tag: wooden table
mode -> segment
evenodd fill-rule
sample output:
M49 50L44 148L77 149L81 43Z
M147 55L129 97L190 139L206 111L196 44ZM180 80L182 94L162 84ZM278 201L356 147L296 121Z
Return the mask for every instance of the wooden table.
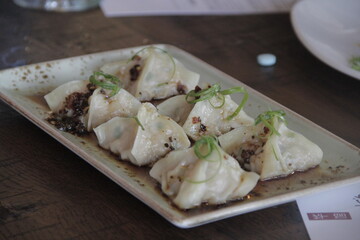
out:
M10 2L2 0L0 6L0 69L90 53L155 43L167 43L180 47L309 119L355 145L360 147L360 82L329 67L318 60L307 51L295 36L288 14L249 15L241 16L148 17L105 18L99 9L81 13L52 13L22 9ZM191 229L179 229L168 222L151 209L124 190L5 104L0 101L0 239L210 239L309 239L299 211L295 202L242 215ZM256 61L256 55L269 51L277 56L279 62L273 67L260 67Z

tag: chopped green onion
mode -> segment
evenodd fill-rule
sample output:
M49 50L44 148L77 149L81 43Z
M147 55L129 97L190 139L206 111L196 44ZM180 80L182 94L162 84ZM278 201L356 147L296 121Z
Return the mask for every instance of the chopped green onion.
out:
M133 118L136 122L136 123L140 126L143 131L145 130L144 126L143 126L137 116L133 116L135 117L130 117Z
M279 159L274 148L273 144L271 144L272 150L274 154L276 160L279 161Z
M247 101L249 96L245 88L241 87L235 87L225 90L222 91L221 94L226 95L228 95L234 93L243 93L244 95L241 102L237 108L234 112L234 113L227 117L227 120L230 120L239 114L241 110L245 105Z
M349 61L351 65L351 68L355 70L360 71L360 57L352 57Z
M284 111L281 110L273 111L270 110L260 114L255 120L255 125L257 125L262 122L270 131L270 136L274 133L279 136L280 136L280 133L275 129L274 124L274 118L276 118L281 121L286 123L286 119L283 117L286 115Z
M208 178L204 180L192 180L186 179L187 182L198 184L207 182L216 176L219 172L221 168L222 164L222 160L221 153L218 146L216 137L212 136L203 136L202 138L195 142L194 147L194 152L197 157L201 160L209 162L219 162L219 163L216 170L214 174ZM215 160L211 159L207 159L212 153L214 150L217 151L218 155L219 158Z
M221 89L219 83L218 85L217 83L208 88L198 91L192 90L187 94L185 99L186 99L187 102L193 104L202 101L207 100L211 98L217 94L220 90ZM190 97L195 99L189 100L188 100L189 98Z
M194 151L196 155L199 159L203 159L207 158L211 154L214 149L217 149L216 138L213 136L203 136L203 137L195 142L194 147ZM203 148L206 147L207 149L207 151L204 155L201 151L201 148Z
M216 108L220 108L224 106L225 102L225 98L223 94L216 94L215 97L219 100L220 100L221 103L218 105L214 105L211 100L213 99L213 97L209 99L209 102L212 107Z
M186 101L193 104L201 101L208 100L209 100L210 103L214 108L221 108L225 103L225 95L229 95L235 93L242 93L245 95L244 96L240 104L235 111L231 115L227 117L227 120L230 120L239 114L239 113L244 106L248 99L248 94L245 88L243 87L235 87L224 90L221 91L221 86L217 83L216 83L209 88L198 91L193 90L189 92L186 96ZM221 102L222 103L216 106L210 101L215 95ZM189 98L193 98L190 101Z
M156 85L157 87L164 86L169 84L169 82L163 82L165 83L160 83Z
M176 64L174 58L166 51L160 48L152 46L148 46L150 47L145 47L136 52L127 62L128 63L136 59L136 56L140 56L138 55L146 50L152 49L157 50L167 55L169 58L173 66L173 70L169 78L170 81L174 76L176 72Z
M96 72L94 72L93 75L90 76L89 81L93 84L97 86L104 88L102 89L112 90L112 91L109 97L111 97L117 94L120 90L121 89L120 84L120 80L115 76L108 74L106 74L100 71ZM98 80L101 76L103 79Z

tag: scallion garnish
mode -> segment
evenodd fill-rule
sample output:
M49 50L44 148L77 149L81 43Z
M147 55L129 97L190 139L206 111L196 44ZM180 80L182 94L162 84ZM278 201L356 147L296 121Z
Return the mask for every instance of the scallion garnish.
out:
M276 118L281 121L286 123L285 115L286 115L284 111L280 110L276 110L278 111L267 111L263 113L260 114L255 120L255 125L256 125L262 122L270 131L270 136L274 133L279 136L281 134L275 129L274 124L274 118Z
M193 104L202 101L207 100L211 98L217 94L220 90L221 88L219 84L215 84L210 87L209 88L200 90L201 91L192 90L187 94L185 99L186 99L187 102ZM194 98L191 100L189 100L189 97Z
M274 146L271 144L272 150L276 160L279 161L279 159L276 153Z
M218 146L216 137L212 136L203 136L202 138L196 141L193 148L194 148L194 152L197 157L201 160L211 162L219 162L219 163L216 170L214 174L208 178L203 180L194 180L186 179L188 182L197 184L204 183L210 180L216 176L220 170L220 169L222 165L222 160L221 153ZM218 155L218 159L211 159L209 158L213 151L217 151Z
M352 57L349 61L352 69L359 71L360 71L360 57Z
M152 46L150 46L141 49L134 54L128 61L128 64L130 61L134 61L139 54L147 50L149 50L153 49L165 54L168 56L173 66L173 71L172 71L170 76L168 80L171 80L174 76L176 72L176 64L174 58L166 51L160 48Z
M206 159L211 154L214 149L217 149L217 141L215 137L213 136L203 136L203 137L196 141L194 145L194 151L196 155L199 159Z
M145 130L144 126L143 126L137 116L133 116L135 117L130 117L133 118L136 122L136 123L140 126L143 131Z
M208 88L198 91L194 90L190 91L186 96L186 101L189 103L195 103L206 100L209 100L210 104L215 108L221 108L225 103L225 95L230 95L234 93L243 93L244 95L242 100L240 104L235 111L231 115L227 117L227 120L230 120L239 114L239 113L244 106L248 99L248 94L245 88L243 87L235 87L224 90L221 90L221 86L217 83ZM210 99L214 98L212 97L215 97L219 99L221 103L222 104L216 105L213 104ZM188 99L191 98L191 100Z
M108 96L111 97L117 94L120 90L121 89L120 84L120 80L115 76L108 74L106 74L100 71L96 72L94 72L93 75L90 76L89 80L91 83L104 89L111 90L112 90L111 94Z
M157 87L164 86L169 84L169 82L163 82L165 83L161 83L156 85Z

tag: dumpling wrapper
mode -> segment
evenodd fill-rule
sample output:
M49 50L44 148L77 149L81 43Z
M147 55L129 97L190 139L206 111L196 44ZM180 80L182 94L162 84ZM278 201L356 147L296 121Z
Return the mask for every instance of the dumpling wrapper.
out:
M137 117L144 129L144 130L139 126L137 133L131 153L134 157L132 163L139 166L148 165L158 160L172 150L183 149L190 147L190 142L183 129L174 121L170 118L159 114L155 106L150 103L143 103L140 108Z
M217 151L213 151L209 157L204 160L198 158L194 152L194 148L185 149L171 152L163 158L156 162L150 171L150 176L156 179L161 185L162 191L171 198L176 205L182 209L189 209L201 205L202 203L215 204L223 204L230 200L237 200L247 195L256 185L259 178L259 174L244 171L236 160L226 153L219 147L217 147L220 153L220 156Z
M162 115L168 116L180 125L182 126L185 122L194 105L193 104L189 104L185 99L186 95L179 95L170 98L161 103L157 106L158 112Z
M105 149L109 150L113 153L120 156L120 158L124 160L129 159L133 159L131 152L136 135L139 126L134 118L115 117L93 129L97 137L99 145Z
M212 135L219 136L222 134L226 133L235 128L252 125L254 124L254 119L250 117L242 110L239 113L239 114L230 120L225 119L229 116L235 111L238 106L231 98L229 95L224 95L225 101L224 105L220 108L213 107L221 105L221 101L215 97L208 100L201 101L196 103L189 115L183 126L184 129L188 136L189 136L194 140L198 140L204 135ZM212 107L211 103L214 105Z
M136 86L136 90L132 93L141 101L148 101L154 99L163 99L172 96L187 93L195 88L199 81L200 75L188 70L177 60L173 58L175 65L175 72L171 79L171 77L174 67L169 55L155 51L154 51L146 58L143 68L139 77L135 82Z
M107 74L113 75L121 79L121 81L123 88L132 94L133 94L134 90L133 91L134 85L133 83L132 83L130 71L136 65L142 65L144 64L144 60L133 61L125 60L121 60L119 61L111 62L104 64L101 68L100 66L100 71Z
M49 93L44 96L45 99L49 107L53 113L59 113L59 111L65 108L65 99L70 95L73 93L78 92L83 93L89 91L87 87L90 81L86 80L75 80L66 83L59 86Z
M263 130L265 126L261 123L256 126L238 128L233 130L230 132L219 137L220 144L225 151L238 159L247 154L242 151L252 150L254 154L250 154L248 161L249 170L259 173L261 180L265 180L279 177L283 177L293 173L296 171L304 171L320 164L323 154L322 150L315 144L300 134L291 130L282 122L276 120L274 126L281 136L279 136L274 133L269 137L270 133L265 134Z
M87 119L86 125L89 132L94 128L116 116L123 117L131 117L136 116L141 104L137 99L125 90L121 89L117 94L111 97L107 97L103 92L109 93L109 91L104 90L100 88L97 88L89 99L89 108L86 119Z
M106 64L100 69L104 72L118 76L122 80L124 87L128 91L141 101L149 101L155 99L164 99L175 95L187 93L195 88L199 81L200 75L185 68L183 64L168 54L149 47L149 48L144 54L140 53L140 60L137 59L129 61L120 61ZM131 79L130 71L139 64L140 71L137 79ZM175 73L174 70L174 62L175 64Z
M121 79L122 83L124 84L123 80L125 76L121 75L126 71L127 66L128 68L127 62L129 61L125 60L120 61L111 62L104 64L101 68L100 66L100 71L107 74L113 75ZM130 80L128 79L127 79L126 83Z

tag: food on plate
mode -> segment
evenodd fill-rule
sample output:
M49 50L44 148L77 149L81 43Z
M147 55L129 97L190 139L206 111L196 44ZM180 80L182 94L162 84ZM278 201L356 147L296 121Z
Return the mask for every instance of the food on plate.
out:
M76 80L64 84L58 87L44 97L51 110L52 110L50 115L46 120L60 130L74 134L80 135L84 135L88 133L85 124L86 119L85 118L86 113L89 106L88 99L96 88L93 84L86 80L82 81Z
M92 129L116 116L127 117L135 116L142 103L121 87L120 80L113 76L100 72L96 72L90 77L90 81L72 81L59 86L44 97L52 111L52 115L48 120L55 123L54 125L61 125L61 122L66 122L64 130L81 135L91 131ZM76 122L76 126L72 126L70 122Z
M137 52L133 57L126 61L112 62L105 65L100 69L106 73L115 75L123 80L124 88L141 101L149 101L155 99L164 99L176 95L185 94L194 89L198 85L200 75L187 69L182 63L160 48L152 47L146 47Z
M123 117L131 117L136 115L141 105L140 101L133 96L124 89L120 89L116 94L109 98L109 90L105 90L101 88L97 88L93 93L89 99L89 106L86 118L86 122L87 130L90 131L94 128L116 116Z
M116 117L100 125L94 129L96 135L100 146L111 151L115 154L120 156L122 160L128 160L135 165L140 166L151 164L168 153L173 150L184 149L190 147L190 142L182 128L178 124L168 117L159 114L154 106L150 103L143 103L140 108L136 117Z
M186 120L183 126L185 131L193 140L197 140L201 138L201 136L208 135L212 135L219 136L233 129L241 126L254 124L254 120L245 113L242 109L247 101L248 95L246 91L243 87L237 87L221 91L220 84L216 84L206 89L197 89L190 92L187 96L187 101L190 103L196 103ZM236 92L245 93L242 101L239 105L233 101L229 95Z
M117 62L107 63L92 74L88 80L77 80L66 83L58 87L44 97L52 112L47 120L61 130L81 136L94 131L100 146L137 166L151 166L150 174L161 186L162 191L181 209L189 209L205 204L221 204L243 198L256 186L257 182L279 177L285 177L297 171L304 171L316 166L321 162L323 154L320 148L302 135L287 128L284 111L268 111L259 115L255 120L244 112L244 107L248 98L248 93L244 87L234 87L223 91L218 83L211 85L199 82L199 74L189 71L177 60L160 48L148 47L139 51L129 59ZM243 94L239 104L232 100L230 95L236 93ZM159 98L162 102L155 106L158 102Z
M61 85L49 93L44 96L45 99L49 107L53 113L60 113L61 110L63 113L71 117L74 113L74 109L71 105L75 99L80 97L80 95L85 94L89 95L90 91L88 85L91 83L87 80L74 80L76 81L71 81Z
M148 165L154 162L168 153L173 150L189 148L190 142L181 126L180 126L170 118L159 114L155 106L150 103L143 103L139 110L137 117L138 120L141 125L137 129L135 140L131 152L135 159L130 159L132 163L139 166Z
M283 177L298 171L303 171L316 166L321 162L323 154L322 150L315 144L300 134L289 129L286 125L284 117L285 113L282 111L268 111L259 115L256 119L256 126L246 126L234 129L230 132L219 137L220 144L226 152L238 160L244 169L260 174L260 179L265 180L278 177Z
M157 104L157 108L160 114L170 117L180 125L182 126L185 122L194 105L187 102L186 99L186 95L177 95L166 100L158 105Z
M223 204L230 200L240 199L248 194L256 185L260 175L253 172L247 172L242 169L236 160L222 150L213 136L204 136L196 142L193 147L186 149L171 152L163 158L156 162L150 171L150 175L160 183L162 191L171 198L176 205L182 209L189 209L201 205L202 203L213 204Z
M98 140L99 145L103 148L109 150L113 153L119 156L124 160L126 159L134 161L131 151L132 150L136 135L139 125L136 118L122 117L115 117L93 129L96 136Z

